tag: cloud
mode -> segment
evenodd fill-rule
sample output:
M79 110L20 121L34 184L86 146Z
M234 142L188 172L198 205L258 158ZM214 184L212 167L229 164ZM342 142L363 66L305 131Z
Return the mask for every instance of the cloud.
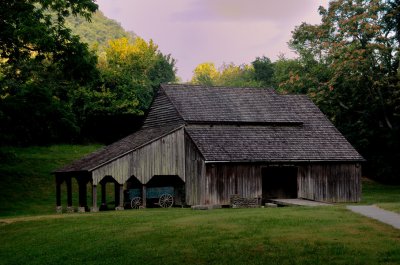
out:
M250 0L246 1L240 0L189 0L188 9L172 14L173 19L180 21L225 21L229 20L240 21L279 21L284 22L290 20L295 20L307 13L316 4L312 1L284 0L275 1L261 0Z

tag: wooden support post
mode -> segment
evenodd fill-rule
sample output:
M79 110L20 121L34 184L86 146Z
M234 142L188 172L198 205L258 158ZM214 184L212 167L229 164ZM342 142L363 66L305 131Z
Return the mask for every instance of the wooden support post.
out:
M119 187L119 207L124 208L123 203L124 205L124 197L123 188L123 184L120 184Z
M74 210L72 206L72 188L71 177L67 177L66 179L67 193L67 212L69 213L74 212Z
M115 182L115 210L124 210L123 203L123 185L119 184L120 183Z
M87 184L86 180L80 180L78 181L79 189L79 207L78 211L81 212L85 212L87 207Z
M61 187L62 179L57 176L56 177L56 212L58 213L62 213L61 198Z
M108 183L101 183L101 203L100 210L105 210L107 209L106 198L106 184Z
M120 200L119 191L120 191L119 187L119 183L115 182L114 183L114 193L115 205L116 209L119 205L119 198Z
M147 199L146 194L147 190L146 185L143 185L142 188L142 205L145 209L147 205L146 201Z
M98 212L99 210L99 208L97 206L97 187L96 185L92 185L92 203L91 212Z
M59 178L57 176L56 178L56 207L61 206L61 182Z

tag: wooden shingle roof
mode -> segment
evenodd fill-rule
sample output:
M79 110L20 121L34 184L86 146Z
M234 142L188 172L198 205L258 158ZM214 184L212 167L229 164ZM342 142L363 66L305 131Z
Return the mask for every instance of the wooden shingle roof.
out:
M276 94L273 89L245 88L217 87L207 87L191 85L162 85L162 87L182 118L188 123L289 123L296 123L301 122L281 95Z
M90 171L123 155L151 142L184 126L187 134L202 154L206 161L215 161L241 162L250 161L269 162L344 161L363 161L362 157L350 144L315 105L305 95L279 95L272 89L250 88L212 87L177 84L166 84L161 86L141 130L119 141L89 155L55 172Z
M280 95L268 89L250 88L207 88L184 86L169 86L163 87L173 103L186 121L196 120L201 122L188 124L185 129L207 161L227 161L231 162L254 161L294 162L305 161L363 161L362 157L314 104L304 95ZM235 121L229 125L217 122L226 120ZM196 104L197 100L201 104Z

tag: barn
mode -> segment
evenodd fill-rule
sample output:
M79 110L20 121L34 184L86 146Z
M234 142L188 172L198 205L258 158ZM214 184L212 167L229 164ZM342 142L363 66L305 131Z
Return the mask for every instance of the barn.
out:
M362 157L314 104L304 95L279 95L272 89L219 87L176 84L165 84L160 87L140 130L120 140L66 166L54 172L56 180L56 202L58 210L62 209L61 194L61 187L65 182L67 197L67 209L72 210L72 180L76 179L79 189L79 210L99 211L99 205L105 205L106 183L114 183L116 209L123 209L130 190L138 190L144 207L149 200L149 190L165 187L174 187L174 205L229 205L232 196L239 196L243 198L257 198L260 204L272 198L301 198L326 202L359 202L361 194L361 167ZM87 197L88 186L91 187L92 201L88 206ZM101 186L101 202L98 203L97 186Z

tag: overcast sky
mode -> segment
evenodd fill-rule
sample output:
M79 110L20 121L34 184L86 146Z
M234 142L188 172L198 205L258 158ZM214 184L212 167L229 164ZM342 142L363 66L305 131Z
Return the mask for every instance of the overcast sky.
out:
M125 30L132 31L146 40L153 39L162 53L172 55L177 61L178 74L184 82L190 80L194 69L199 63L212 61L219 67L224 62L228 63L232 62L236 64L249 63L259 56L265 55L274 61L280 53L284 53L287 57L295 56L286 45L295 26L305 22L315 24L321 21L317 10L320 5L327 7L329 0L189 0L97 0L100 9L106 16L119 22Z

